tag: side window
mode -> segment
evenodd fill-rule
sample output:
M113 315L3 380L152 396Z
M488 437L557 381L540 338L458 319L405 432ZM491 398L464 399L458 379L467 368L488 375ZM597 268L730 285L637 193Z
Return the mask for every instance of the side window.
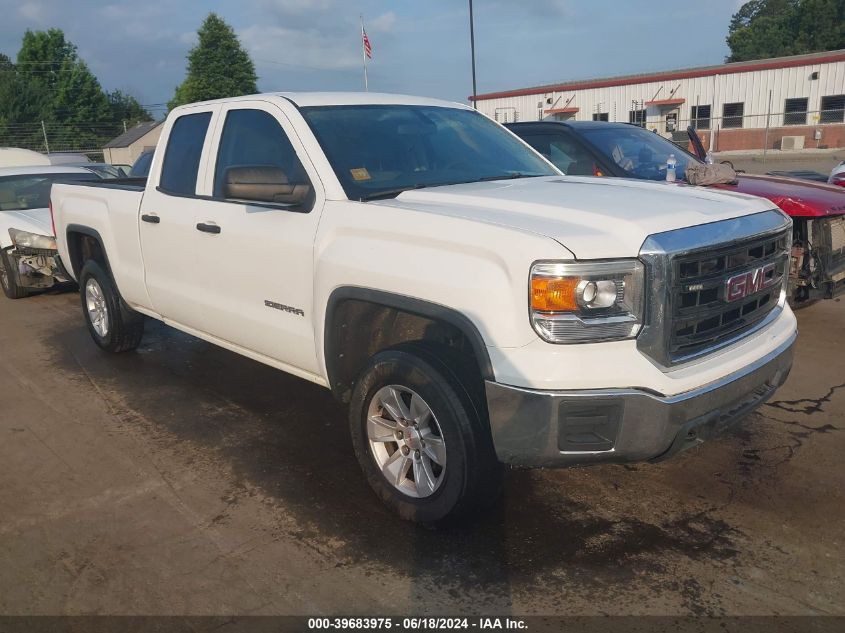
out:
M282 179L291 184L309 182L305 171L284 131L276 119L266 111L250 109L237 109L228 112L220 142L216 164L213 195L218 198L225 198L224 185L229 171L233 168L273 169ZM287 194L276 195L275 200L279 202L291 202Z
M594 175L594 168L595 162L592 157L581 145L566 134L552 134L550 135L527 135L524 140L536 150L548 159L559 169L568 175Z
M185 195L195 195L199 163L206 134L211 117L210 111L196 114L183 115L176 120L171 130L164 159L159 186L166 192Z

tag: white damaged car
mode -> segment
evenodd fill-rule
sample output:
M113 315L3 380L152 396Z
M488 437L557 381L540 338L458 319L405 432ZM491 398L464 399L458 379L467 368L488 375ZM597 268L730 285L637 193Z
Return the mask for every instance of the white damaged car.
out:
M50 192L53 183L83 180L100 180L96 175L85 169L67 166L23 166L19 167L0 168L0 284L5 295L12 299L24 298L32 291L50 288L56 283L70 280L59 260L49 206Z

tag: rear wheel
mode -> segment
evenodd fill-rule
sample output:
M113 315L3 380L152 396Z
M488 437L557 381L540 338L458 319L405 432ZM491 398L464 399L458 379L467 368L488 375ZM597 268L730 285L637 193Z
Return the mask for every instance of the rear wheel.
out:
M14 264L12 259L8 255L7 249L0 249L0 284L6 297L13 299L19 299L28 296L29 292L18 284Z
M355 453L369 483L378 496L404 519L425 523L434 523L490 504L499 495L502 467L496 458L488 428L463 383L445 362L421 349L407 347L387 350L374 356L356 384L350 404L350 426Z
M143 335L144 325L144 316L128 307L120 297L110 276L97 262L90 260L84 266L79 276L80 295L83 312L89 332L96 344L104 350L117 353L133 350L139 345Z

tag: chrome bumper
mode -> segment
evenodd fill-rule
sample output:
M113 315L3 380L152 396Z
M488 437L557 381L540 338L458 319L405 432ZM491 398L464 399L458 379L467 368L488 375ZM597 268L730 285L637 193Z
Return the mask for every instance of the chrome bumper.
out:
M759 407L785 382L791 368L795 335L790 340L753 364L720 380L697 389L673 396L663 396L640 389L615 389L572 391L534 391L487 381L486 392L492 435L499 460L508 464L537 467L556 467L597 463L613 463L664 459L693 446L717 434L730 424Z

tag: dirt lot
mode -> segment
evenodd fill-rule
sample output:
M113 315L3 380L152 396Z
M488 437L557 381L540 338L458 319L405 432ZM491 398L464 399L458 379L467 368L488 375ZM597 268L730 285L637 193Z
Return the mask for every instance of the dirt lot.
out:
M366 486L350 451L343 409L322 389L153 323L139 352L117 357L102 353L88 340L75 294L54 294L0 303L0 614L478 614L845 614L845 327L845 302L822 302L802 311L795 369L775 400L727 436L660 465L610 466L564 471L512 471L500 509L467 525L437 532L403 523L385 511Z

